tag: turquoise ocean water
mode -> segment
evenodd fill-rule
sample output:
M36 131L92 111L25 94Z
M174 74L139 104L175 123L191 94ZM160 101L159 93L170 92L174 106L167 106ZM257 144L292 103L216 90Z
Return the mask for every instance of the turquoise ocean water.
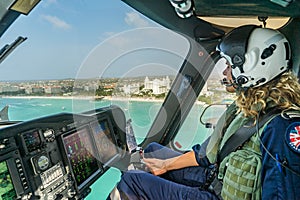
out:
M0 99L0 109L6 105L9 105L9 119L16 121L23 121L58 113L63 112L77 113L102 107L111 105L112 104L120 106L123 110L127 119L131 118L133 122L133 127L138 141L141 141L149 129L162 103L160 102L132 101L128 99L118 100L117 99L97 101L86 99L67 99L45 98L6 98L4 97ZM186 148L195 143L198 143L204 140L210 132L199 124L199 118L200 114L204 107L200 105L195 105L182 128L182 133L175 139L181 142L182 148ZM92 185L92 193L85 199L90 200L104 200L109 192L120 178L120 172L115 169L111 169ZM202 133L200 134L194 134L196 133ZM189 140L185 139L189 137Z

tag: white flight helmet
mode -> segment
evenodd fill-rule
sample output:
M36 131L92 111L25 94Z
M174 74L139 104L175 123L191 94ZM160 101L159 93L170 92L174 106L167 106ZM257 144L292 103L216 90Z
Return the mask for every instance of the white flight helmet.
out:
M291 64L290 62L291 58L291 52L289 43L283 34L276 30L266 28L262 28L254 25L246 25L234 29L225 36L217 47L217 50L220 51L220 55L226 59L231 64L234 82L237 86L245 89L251 87L255 87L260 86L272 80L284 72L288 70Z

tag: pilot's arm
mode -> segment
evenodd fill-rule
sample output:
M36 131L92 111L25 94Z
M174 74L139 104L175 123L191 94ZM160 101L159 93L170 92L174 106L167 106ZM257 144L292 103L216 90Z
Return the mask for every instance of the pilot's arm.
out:
M144 161L146 165L154 175L160 175L166 173L167 171L179 169L187 167L196 166L198 166L198 163L195 157L195 155L194 151L190 151L186 153L179 156L167 159L166 159L144 158L143 161Z

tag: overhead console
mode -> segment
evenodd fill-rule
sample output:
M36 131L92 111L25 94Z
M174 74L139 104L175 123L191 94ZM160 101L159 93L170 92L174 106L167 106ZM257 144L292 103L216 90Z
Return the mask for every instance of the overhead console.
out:
M41 118L0 129L0 199L6 200L10 199L40 199L44 200L63 199L83 199L90 191L90 186L112 166L122 169L127 167L129 161L129 157L127 153L125 129L126 122L124 113L118 106L111 106L79 114L64 113Z

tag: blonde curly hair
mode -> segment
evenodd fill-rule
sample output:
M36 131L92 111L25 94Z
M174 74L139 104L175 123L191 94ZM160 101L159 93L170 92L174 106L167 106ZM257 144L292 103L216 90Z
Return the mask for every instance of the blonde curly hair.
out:
M296 76L291 72L287 72L279 76L281 77L261 86L256 88L250 88L245 91L239 91L238 96L236 100L236 104L239 109L238 111L243 113L245 117L255 118L259 112L265 113L266 109L273 107L282 110L291 109L300 110L300 85Z

